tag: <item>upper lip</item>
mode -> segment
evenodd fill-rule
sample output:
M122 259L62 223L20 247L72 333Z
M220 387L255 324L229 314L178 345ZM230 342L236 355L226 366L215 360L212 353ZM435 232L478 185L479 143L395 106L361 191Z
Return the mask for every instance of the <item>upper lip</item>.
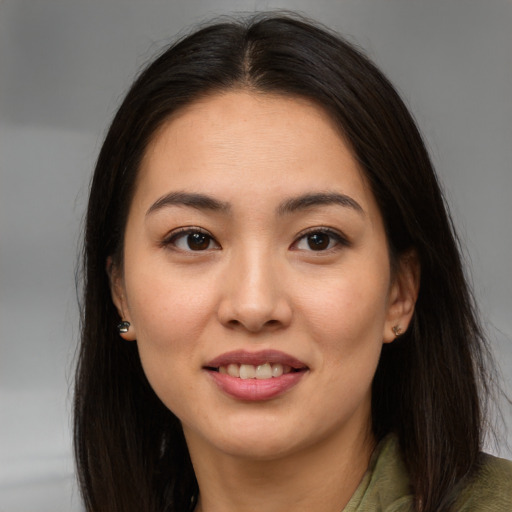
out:
M278 363L289 366L294 369L299 369L308 368L305 364L296 358L288 354L275 350L270 349L255 352L251 352L243 350L238 350L229 352L222 354L208 362L205 366L207 368L217 368L231 364L240 364L261 365L267 363Z

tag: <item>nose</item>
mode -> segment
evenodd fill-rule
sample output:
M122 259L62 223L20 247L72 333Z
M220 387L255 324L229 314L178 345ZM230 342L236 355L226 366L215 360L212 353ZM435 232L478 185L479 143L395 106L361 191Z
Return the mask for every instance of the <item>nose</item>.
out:
M262 251L254 251L250 254L234 256L223 277L221 288L222 292L218 310L219 321L228 328L238 328L253 333L264 331L273 331L287 327L290 323L292 318L292 310L289 298L283 285L282 272L280 273L277 265L269 254Z

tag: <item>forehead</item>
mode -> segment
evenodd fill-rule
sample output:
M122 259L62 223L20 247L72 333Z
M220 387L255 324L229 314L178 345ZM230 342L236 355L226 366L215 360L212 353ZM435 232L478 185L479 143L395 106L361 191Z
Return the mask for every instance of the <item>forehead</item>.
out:
M208 96L191 104L168 119L156 133L145 152L138 178L138 191L144 195L158 192L162 194L172 190L203 190L206 186L209 193L217 193L227 200L232 196L282 195L287 191L290 195L303 193L308 190L324 190L342 188L341 192L353 191L362 201L369 192L364 176L358 165L351 149L331 119L321 107L306 99L243 91L232 91Z

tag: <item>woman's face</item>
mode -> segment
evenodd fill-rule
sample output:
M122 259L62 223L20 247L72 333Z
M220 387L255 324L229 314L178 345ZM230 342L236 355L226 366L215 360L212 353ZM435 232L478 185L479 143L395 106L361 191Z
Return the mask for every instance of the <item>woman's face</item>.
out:
M350 438L368 430L370 423L371 385L383 343L394 340L393 325L407 327L415 301L411 273L407 268L392 280L383 221L371 191L350 150L325 113L307 100L237 91L210 96L182 110L158 131L145 154L126 226L123 268L112 271L113 298L123 318L132 324L126 340L137 340L143 368L157 396L181 420L188 443L200 443L222 453L267 459L306 449L318 442Z

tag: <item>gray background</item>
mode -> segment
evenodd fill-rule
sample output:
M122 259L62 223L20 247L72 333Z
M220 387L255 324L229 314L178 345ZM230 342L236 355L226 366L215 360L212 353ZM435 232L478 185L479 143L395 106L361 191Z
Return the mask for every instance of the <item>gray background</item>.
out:
M33 512L80 510L70 451L70 406L73 358L79 329L73 273L90 175L106 126L138 69L168 41L189 26L226 12L286 8L299 10L333 27L360 44L397 85L424 132L467 250L475 288L504 377L504 386L512 395L512 274L510 270L512 241L512 2L507 0L292 0L288 1L114 0L0 0L0 481L0 512ZM510 450L503 441L489 450L511 457ZM505 408L506 423L512 425L511 408Z

